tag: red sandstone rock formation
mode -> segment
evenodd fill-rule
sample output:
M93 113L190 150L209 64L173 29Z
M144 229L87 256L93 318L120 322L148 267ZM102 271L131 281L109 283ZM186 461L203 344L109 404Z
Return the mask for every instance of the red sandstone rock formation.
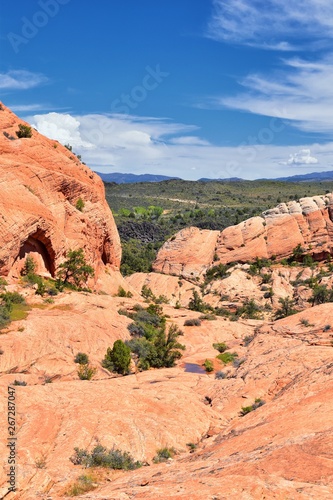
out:
M299 243L308 253L319 259L329 253L333 253L333 224L332 220L333 200L332 194L310 198L303 198L298 202L281 203L278 207L264 212L261 217L253 217L235 226L228 227L222 231L200 230L193 227L182 230L166 242L159 251L153 267L154 271L182 276L189 278L194 278L202 276L208 268L219 263L242 262L253 261L256 257L263 258L283 258L289 256Z
M18 272L27 254L32 252L38 264L38 271L53 275L69 249L83 248L88 262L93 266L97 274L107 263L116 267L120 264L121 251L119 238L112 214L105 200L103 183L99 177L77 159L74 154L56 141L48 139L33 129L31 138L18 139L16 133L19 124L25 123L3 105L0 111L0 152L1 156L0 177L1 188L0 207L0 273L5 276L10 272L14 274ZM84 207L82 212L75 207L79 197L84 201Z

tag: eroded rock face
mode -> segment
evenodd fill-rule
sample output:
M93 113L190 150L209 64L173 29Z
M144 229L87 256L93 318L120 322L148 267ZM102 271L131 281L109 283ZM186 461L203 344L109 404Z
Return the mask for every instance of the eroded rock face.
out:
M119 238L112 214L105 200L103 183L100 178L81 162L73 153L56 141L50 140L33 130L31 138L18 139L16 132L20 123L25 123L3 105L0 111L0 148L1 160L0 179L1 185L0 216L0 273L5 276L10 272L14 275L19 273L27 254L31 253L37 262L38 272L53 275L58 266L64 259L66 252L71 249L83 248L88 262L94 267L97 276L106 263L118 267L120 262L121 250ZM82 211L76 209L76 204L80 197L84 203Z
M282 203L276 208L266 211L259 217L253 217L235 226L231 226L221 231L202 230L193 227L185 229L179 232L165 243L158 253L154 266L154 271L192 278L201 277L208 268L219 263L244 262L253 261L256 257L263 258L283 258L291 255L294 248L300 244L306 252L319 259L323 256L333 252L333 225L332 220L333 194L300 199L299 202Z

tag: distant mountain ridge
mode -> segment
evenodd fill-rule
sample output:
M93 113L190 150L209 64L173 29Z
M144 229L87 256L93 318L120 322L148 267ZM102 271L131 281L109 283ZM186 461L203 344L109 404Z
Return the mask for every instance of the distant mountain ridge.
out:
M95 173L101 177L104 182L114 182L120 184L127 183L150 182L159 182L173 179L178 180L182 180L178 177L173 177L161 175L149 174L142 174L120 173L101 173L96 171Z
M114 173L101 173L96 171L95 173L101 177L104 182L114 182L120 184L127 183L150 182L159 182L169 180L183 180L179 177L173 177L161 175L149 174ZM274 178L266 178L254 179L258 181L263 180L266 180L286 182L305 182L328 181L333 180L333 171L325 171L323 172L315 172L290 176ZM202 178L198 179L198 182L239 182L247 180L236 177L232 177L230 178Z

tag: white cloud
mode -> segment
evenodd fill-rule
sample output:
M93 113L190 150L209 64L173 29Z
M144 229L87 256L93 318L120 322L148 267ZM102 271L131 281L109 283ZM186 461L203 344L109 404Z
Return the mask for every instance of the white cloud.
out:
M24 70L12 70L5 73L0 73L0 89L19 90L25 90L39 86L43 84L47 83L48 79L44 75Z
M32 125L41 133L49 138L57 140L63 144L70 144L74 147L93 147L93 144L83 140L79 129L80 127L80 122L69 114L61 114L53 112L45 115L35 115L32 119Z
M252 146L222 147L211 145L198 136L185 135L198 128L194 126L175 123L163 118L139 117L124 115L105 115L99 114L76 116L57 113L49 113L42 115L36 115L27 120L33 123L39 131L52 138L72 145L75 152L81 154L84 161L95 170L103 172L118 171L116 172L148 173L161 174L181 177L185 179L197 179L201 177L218 178L238 177L250 179L266 177L272 178L295 174L295 168L298 174L302 160L307 168L317 160L323 165L322 170L333 170L333 143L322 145L314 144L310 146L301 145L295 150L295 146L256 145ZM294 161L284 161L288 157ZM257 136L261 138L259 129Z
M195 136L182 136L180 137L174 138L169 141L173 144L193 145L204 146L209 146L210 144L208 141L204 140L199 137Z
M303 149L295 153L289 155L289 159L285 162L281 162L282 165L302 165L300 166L317 164L318 163L318 159L313 156L311 156L311 150L309 149Z
M333 99L333 53L315 62L296 58L284 60L282 69L269 75L252 74L248 76L239 83L247 90L233 97L223 97L215 99L215 106L222 106L261 115L276 117L291 121L291 125L303 131L321 133L333 133L332 111Z
M311 38L313 42L333 37L333 3L329 0L282 0L268 0L264 2L260 0L213 0L214 8L213 14L208 27L208 36L217 40L240 43L257 46L266 49L285 51L292 50L298 41Z

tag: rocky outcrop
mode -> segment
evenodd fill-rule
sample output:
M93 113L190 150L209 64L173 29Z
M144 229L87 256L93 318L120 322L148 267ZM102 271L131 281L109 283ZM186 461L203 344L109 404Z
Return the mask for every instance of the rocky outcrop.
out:
M194 227L189 227L180 231L166 242L159 251L153 266L153 271L167 274L176 275L186 278L194 279L202 275L210 266L214 258L219 231L204 230Z
M286 204L282 203L276 208L266 211L260 216L251 218L235 226L231 226L221 231L201 230L193 227L182 230L166 242L159 251L153 267L155 271L170 274L174 274L190 278L200 277L210 267L219 263L244 262L254 261L256 257L263 258L281 258L288 257L297 245L301 245L306 252L319 259L333 253L333 194L300 199L299 202L293 201Z
M26 124L2 104L0 114L0 186L1 190L0 207L1 214L0 221L0 273L7 276L9 272L18 273L27 254L32 253L38 264L38 271L53 275L69 249L83 248L88 262L94 267L96 274L108 263L118 268L120 262L121 250L119 238L112 214L105 200L103 183L100 178L78 159L73 153L56 141L48 139L32 128L32 137L19 139L16 134L20 123ZM82 211L75 207L80 197L84 204Z

